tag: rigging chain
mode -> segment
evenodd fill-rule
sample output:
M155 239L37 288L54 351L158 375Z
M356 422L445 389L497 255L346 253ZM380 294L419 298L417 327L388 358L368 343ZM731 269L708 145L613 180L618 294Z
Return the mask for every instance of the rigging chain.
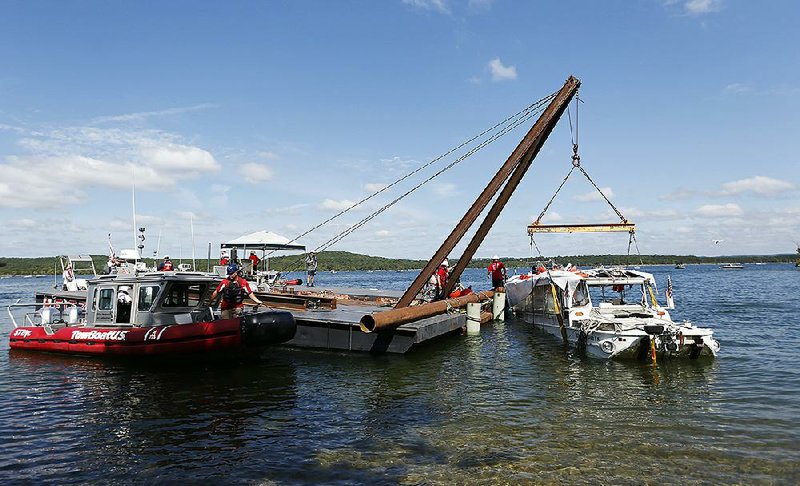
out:
M521 111L475 137L410 173L386 187L373 194L306 232L302 236L343 214L351 209L400 182L456 150L513 119L517 118L498 132L492 135L423 181L342 232L331 238L317 247L314 251L318 252L323 251L338 242L382 213L398 202L443 173L479 151L527 121L544 110L543 105L555 96L555 93L540 100ZM304 257L299 257L288 264L289 272L302 261Z
M512 123L520 122L515 118L522 117L527 120L533 110L538 110L543 105L551 100L556 96L557 92L555 92L531 104L514 114L508 117L491 127L476 135L419 167L384 187L365 197L311 228L293 238L291 241L296 241L373 198L435 163L462 148L470 144L481 137L514 120ZM271 254L278 250L273 250Z

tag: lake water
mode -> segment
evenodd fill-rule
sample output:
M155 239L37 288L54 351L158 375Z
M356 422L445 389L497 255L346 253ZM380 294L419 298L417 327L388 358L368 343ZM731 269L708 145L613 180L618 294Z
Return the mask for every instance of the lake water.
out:
M69 483L426 484L564 483L569 484L720 484L799 484L800 475L800 272L790 265L771 264L724 271L715 266L690 266L685 270L648 266L663 290L667 274L672 275L678 308L672 317L713 327L722 347L719 359L699 362L660 361L656 367L636 362L602 362L580 357L560 347L552 337L513 320L484 327L480 336L447 336L402 356L277 349L262 361L249 363L180 361L143 364L9 351L7 340L11 325L3 307L18 298L27 300L52 279L0 279L0 482ZM403 289L416 276L414 272L320 272L318 284ZM483 270L468 270L463 280L479 289L488 287Z

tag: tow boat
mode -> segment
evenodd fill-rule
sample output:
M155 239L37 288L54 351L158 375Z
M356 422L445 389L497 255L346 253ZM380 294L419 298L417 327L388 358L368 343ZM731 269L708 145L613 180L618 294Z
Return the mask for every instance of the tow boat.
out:
M711 329L697 327L688 321L677 323L670 318L667 308L660 305L656 299L654 277L649 273L621 268L599 268L582 271L572 268L576 271L538 269L540 273L514 276L507 281L505 287L510 307L517 313L532 317L533 325L553 335L593 357L604 359L619 358L635 358L655 361L656 356L696 358L704 356L716 357L720 347ZM671 286L666 294L671 302Z
M14 303L7 308L15 329L10 332L9 344L12 349L89 355L118 356L159 356L231 352L235 355L260 353L264 346L286 342L294 337L296 325L292 314L286 311L270 310L247 313L237 319L218 319L209 297L221 279L218 275L193 272L149 272L143 273L108 275L89 280L83 301Z

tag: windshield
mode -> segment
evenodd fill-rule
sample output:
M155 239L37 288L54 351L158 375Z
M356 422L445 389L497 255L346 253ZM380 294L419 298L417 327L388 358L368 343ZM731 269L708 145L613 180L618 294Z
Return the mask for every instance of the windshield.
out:
M647 304L644 298L644 292L642 286L638 284L630 284L626 285L622 284L614 285L589 285L588 289L591 300L594 305L598 306L602 303L613 305L638 305Z
M165 292L165 296L162 303L162 307L196 307L204 297L209 284L203 283L173 282L168 285Z

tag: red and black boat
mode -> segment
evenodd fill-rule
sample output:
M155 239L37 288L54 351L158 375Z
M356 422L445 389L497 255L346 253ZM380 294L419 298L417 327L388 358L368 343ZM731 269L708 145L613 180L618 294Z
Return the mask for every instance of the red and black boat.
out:
M296 327L292 313L273 309L248 313L233 319L218 319L209 298L221 278L215 275L190 272L153 272L135 275L114 275L102 276L90 281L84 299L42 299L32 304L12 304L9 309L15 329L10 332L9 343L12 349L91 355L137 356L201 354L225 351L239 352L258 350L265 346L286 342L294 337ZM26 307L34 309L23 316L14 312Z

